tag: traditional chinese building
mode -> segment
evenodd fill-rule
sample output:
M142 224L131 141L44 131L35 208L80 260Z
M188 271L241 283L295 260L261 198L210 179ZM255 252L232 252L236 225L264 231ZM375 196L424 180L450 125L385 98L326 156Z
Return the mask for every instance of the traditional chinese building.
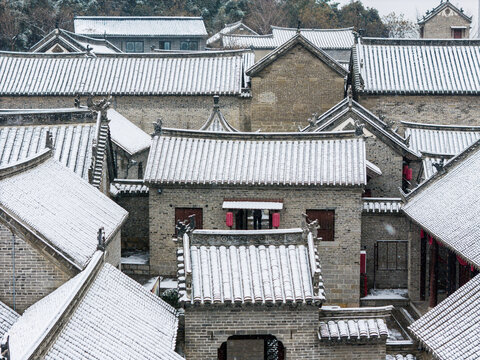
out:
M443 39L447 39L451 38L456 39L470 38L470 32L472 21L472 17L465 14L463 8L459 8L451 3L449 0L441 0L440 4L431 10L427 11L425 15L417 21L420 28L420 37L428 39L436 38Z

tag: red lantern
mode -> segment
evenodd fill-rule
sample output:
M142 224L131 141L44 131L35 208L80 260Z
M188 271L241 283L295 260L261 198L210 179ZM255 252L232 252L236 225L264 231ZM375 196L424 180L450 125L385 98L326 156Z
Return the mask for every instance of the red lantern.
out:
M425 237L425 233L423 229L421 229L420 236L422 239Z
M367 251L363 250L361 251L360 252L360 273L362 274L366 274L366 252Z
M406 180L410 181L411 179L412 181L413 175L413 169L409 168L407 169Z
M407 174L408 169L408 165L404 165L403 168L403 175L406 176Z
M433 237L431 236L428 237L429 245L432 245L433 243Z
M226 226L231 228L233 225L233 212L227 212L226 215Z
M272 214L272 226L275 228L279 228L280 224L280 213L277 212Z

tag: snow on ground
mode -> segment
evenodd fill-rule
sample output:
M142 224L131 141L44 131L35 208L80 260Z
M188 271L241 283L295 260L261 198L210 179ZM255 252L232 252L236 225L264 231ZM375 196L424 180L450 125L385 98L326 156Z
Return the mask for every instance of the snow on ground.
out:
M406 289L371 289L368 295L360 299L365 300L371 300L386 299L403 300L407 298L408 298L408 290Z
M161 279L160 284L160 288L163 289L176 289L178 286L178 281L175 279L167 278L163 278L165 279Z
M129 255L125 254L127 255L121 257L121 264L129 264L144 265L149 263L149 254L148 252L144 252L142 253L136 253Z
M158 280L159 277L158 276L156 277L150 278L147 282L142 285L145 288L149 291L151 291L153 288L155 284Z

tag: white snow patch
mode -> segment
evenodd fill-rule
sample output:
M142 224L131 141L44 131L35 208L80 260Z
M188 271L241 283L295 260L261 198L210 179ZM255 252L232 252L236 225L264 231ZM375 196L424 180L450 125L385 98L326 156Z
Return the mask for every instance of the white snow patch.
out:
M147 253L137 253L132 255L124 257L121 257L121 264L131 264L144 265L149 263L149 254Z
M368 300L389 299L394 299L403 300L407 298L408 298L408 289L371 289L369 295L366 296L361 299L364 300Z
M178 286L178 281L175 279L167 278L163 278L165 279L161 279L160 284L160 288L163 289L176 289Z

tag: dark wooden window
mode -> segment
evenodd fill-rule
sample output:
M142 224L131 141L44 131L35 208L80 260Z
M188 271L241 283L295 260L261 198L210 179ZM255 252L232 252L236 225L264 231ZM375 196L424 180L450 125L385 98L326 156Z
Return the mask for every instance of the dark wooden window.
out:
M175 208L175 217L174 228L178 221L182 221L188 220L190 215L195 215L195 228L198 229L203 229L203 209L201 208ZM176 233L176 227L175 229L175 235Z
M453 29L453 38L456 39L462 39L463 37L463 33L462 29Z
M159 41L159 49L167 50L171 50L171 42L169 41Z
M180 44L180 50L198 50L198 42L196 41L181 41Z
M144 42L142 41L127 41L125 51L128 53L143 53L144 51Z
M306 210L306 214L309 219L313 221L317 219L320 227L318 230L318 237L323 239L321 241L334 241L335 217L335 210Z

